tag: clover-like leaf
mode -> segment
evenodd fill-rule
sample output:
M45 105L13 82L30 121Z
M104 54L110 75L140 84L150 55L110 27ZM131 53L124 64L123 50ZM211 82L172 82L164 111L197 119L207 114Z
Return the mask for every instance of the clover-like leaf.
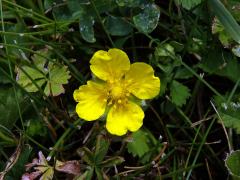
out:
M158 6L155 4L148 4L144 6L144 10L140 14L136 15L133 17L133 21L136 26L136 27L140 32L147 33L151 33L157 26L159 19L160 15L160 11Z
M96 40L94 34L94 27L93 29L94 21L94 17L90 15L87 14L87 13L83 13L80 15L79 22L79 27L82 38L86 41L90 43L94 43Z

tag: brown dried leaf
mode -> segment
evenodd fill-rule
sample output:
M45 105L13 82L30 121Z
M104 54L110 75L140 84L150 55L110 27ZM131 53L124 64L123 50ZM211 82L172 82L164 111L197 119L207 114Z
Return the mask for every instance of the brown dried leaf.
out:
M80 166L79 162L75 160L71 161L62 162L57 160L56 162L55 169L58 171L66 173L75 175L79 175L80 173Z

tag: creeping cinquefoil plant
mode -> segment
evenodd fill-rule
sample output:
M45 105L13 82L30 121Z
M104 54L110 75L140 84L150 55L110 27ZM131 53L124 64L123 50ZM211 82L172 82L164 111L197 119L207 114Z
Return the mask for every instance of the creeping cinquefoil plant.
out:
M120 136L126 134L128 130L133 132L138 130L143 124L144 113L141 107L133 100L137 98L141 100L151 99L158 95L160 90L160 79L154 76L154 71L152 67L146 63L138 62L131 64L126 53L119 49L114 48L108 51L98 50L93 56L90 61L90 68L93 74L97 77L87 82L87 85L80 86L79 89L75 90L73 96L76 102L77 102L76 111L79 117L85 120L90 121L96 120L106 113L106 129L112 134Z

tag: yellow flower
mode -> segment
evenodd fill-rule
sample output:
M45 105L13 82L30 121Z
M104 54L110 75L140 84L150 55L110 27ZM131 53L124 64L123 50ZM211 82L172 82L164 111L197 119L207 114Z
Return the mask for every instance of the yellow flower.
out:
M160 79L154 76L154 71L152 67L146 63L138 62L131 64L126 53L119 49L114 48L107 51L100 50L95 53L90 61L90 68L92 72L99 80L91 80L87 82L87 85L82 85L79 89L75 90L73 96L76 102L77 102L76 111L79 117L85 120L90 121L100 118L105 112L107 113L106 124L106 129L112 134L120 136L126 134L128 130L133 132L138 130L143 124L144 113L140 106L133 102L131 97L133 96L142 100L147 99L151 99L158 95L160 88Z

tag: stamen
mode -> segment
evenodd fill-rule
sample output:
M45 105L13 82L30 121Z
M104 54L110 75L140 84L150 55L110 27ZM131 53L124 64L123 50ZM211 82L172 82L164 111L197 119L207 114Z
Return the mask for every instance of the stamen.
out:
M108 104L108 105L112 105L113 103L111 99Z
M122 100L120 99L117 101L120 105L122 102Z

